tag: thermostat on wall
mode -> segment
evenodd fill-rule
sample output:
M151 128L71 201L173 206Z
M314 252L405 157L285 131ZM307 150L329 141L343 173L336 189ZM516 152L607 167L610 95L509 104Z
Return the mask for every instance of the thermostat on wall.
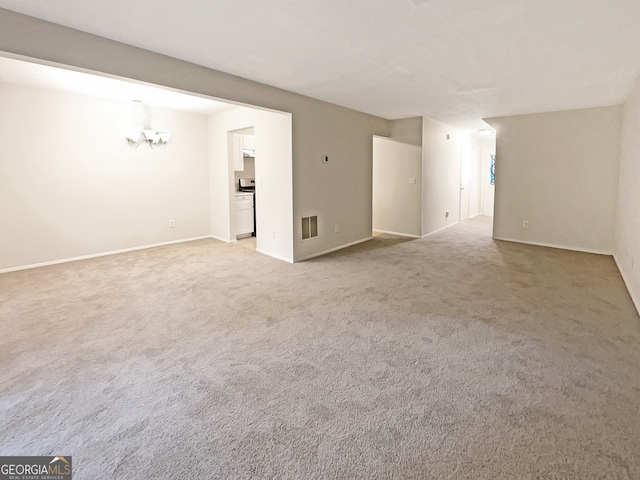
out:
M327 155L323 155L322 158L322 163L329 163L329 157Z

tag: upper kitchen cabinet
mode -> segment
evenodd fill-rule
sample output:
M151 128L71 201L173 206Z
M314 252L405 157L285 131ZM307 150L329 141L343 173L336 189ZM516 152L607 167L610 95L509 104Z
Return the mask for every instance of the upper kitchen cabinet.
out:
M239 134L233 134L233 148L234 170L237 171L244 171L243 141L243 135Z
M244 158L247 157L253 158L255 155L255 140L253 135L233 134L233 147L234 169L236 171L244 171Z
M255 144L255 139L254 135L243 135L244 146L243 147L247 154L247 156L254 156Z

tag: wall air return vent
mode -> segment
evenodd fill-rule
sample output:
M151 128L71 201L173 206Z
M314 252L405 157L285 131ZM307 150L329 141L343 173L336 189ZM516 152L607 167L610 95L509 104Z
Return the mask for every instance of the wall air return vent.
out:
M318 236L317 216L310 216L306 217L302 217L302 240L306 240Z

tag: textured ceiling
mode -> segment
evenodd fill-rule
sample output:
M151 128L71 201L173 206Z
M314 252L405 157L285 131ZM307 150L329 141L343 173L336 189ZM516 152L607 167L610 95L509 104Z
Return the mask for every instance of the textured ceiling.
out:
M617 104L622 103L640 74L640 1L636 0L436 0L309 0L298 2L290 0L237 0L233 1L183 0L111 0L102 3L82 0L0 0L0 6L67 26L387 118L426 116L463 128L480 125L472 120L487 117Z

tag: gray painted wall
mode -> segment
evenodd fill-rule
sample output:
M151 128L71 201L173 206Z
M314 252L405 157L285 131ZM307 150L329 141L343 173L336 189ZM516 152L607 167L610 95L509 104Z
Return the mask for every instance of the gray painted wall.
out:
M637 84L628 97L623 107L623 125L617 203L617 213L615 233L615 258L637 308L640 312L640 159L640 84Z
M452 127L424 117L423 132L423 164L422 168L423 180L422 217L422 235L428 234L453 224L459 222L461 165L460 159L461 147L461 138L460 131ZM449 210L449 217L445 215Z
M504 239L607 254L613 254L621 126L621 106L595 108L497 118L487 120L497 131L496 174L494 228L494 238ZM522 228L525 220L530 222L529 228Z

